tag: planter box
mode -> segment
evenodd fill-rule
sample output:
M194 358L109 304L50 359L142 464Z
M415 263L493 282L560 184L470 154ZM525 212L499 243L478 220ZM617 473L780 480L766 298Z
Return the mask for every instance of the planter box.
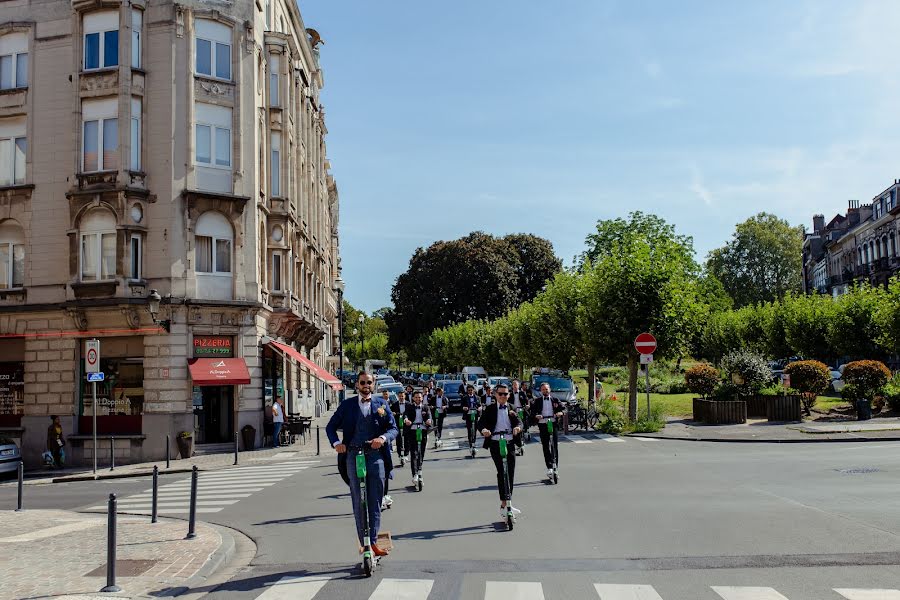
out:
M179 450L179 454L182 459L187 459L192 457L193 453L193 437L184 438L176 435L176 443Z
M746 397L747 407L747 416L749 417L766 418L768 414L768 400L772 396L754 395Z
M744 400L728 401L694 399L693 403L694 407L694 420L710 424L732 424L745 423L747 419L747 404Z
M767 397L766 416L768 421L791 422L797 422L802 421L801 404L801 397L796 395L791 396L771 396Z

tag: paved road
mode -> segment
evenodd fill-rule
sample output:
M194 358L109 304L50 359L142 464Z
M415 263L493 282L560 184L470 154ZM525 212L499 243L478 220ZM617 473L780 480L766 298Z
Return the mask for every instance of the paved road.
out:
M409 470L397 468L394 484L395 507L385 513L385 529L391 530L396 548L371 580L359 577L349 498L330 455L318 462L281 457L244 471L238 486L221 477L211 495L242 494L201 518L245 531L259 545L253 565L210 594L211 599L281 600L354 598L507 599L599 598L603 600L841 600L900 600L900 443L763 445L759 444L715 444L574 436L561 444L561 484L546 485L539 446L531 444L520 461L515 499L523 514L514 532L506 532L500 523L492 464L484 451L474 461L461 449L429 450L425 463L425 491L418 493L409 488ZM111 485L124 495L144 492L147 481L68 484L64 487L31 486L32 502L79 502L83 508L99 505ZM458 416L451 416L445 440L465 436ZM14 490L0 485L0 502L8 502ZM130 499L140 507L141 497Z

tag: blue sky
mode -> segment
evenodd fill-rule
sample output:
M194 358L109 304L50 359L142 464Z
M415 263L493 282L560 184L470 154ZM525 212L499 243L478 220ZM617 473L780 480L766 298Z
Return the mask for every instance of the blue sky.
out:
M693 237L699 259L731 237L735 224L760 211L773 212L795 224L810 225L813 212L830 216L844 209L849 198L868 201L900 176L900 76L898 72L900 3L889 1L734 2L471 0L449 2L401 0L300 0L305 25L321 32L328 150L341 197L341 249L347 299L367 312L390 303L390 288L416 248L478 229L497 234L523 231L545 236L568 265L598 219L615 218L636 209L659 214Z

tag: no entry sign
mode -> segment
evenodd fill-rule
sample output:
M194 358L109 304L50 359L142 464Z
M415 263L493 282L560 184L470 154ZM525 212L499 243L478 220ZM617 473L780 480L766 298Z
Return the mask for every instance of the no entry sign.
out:
M640 333L635 340L634 345L639 354L653 354L657 347L657 342L654 336L649 333Z

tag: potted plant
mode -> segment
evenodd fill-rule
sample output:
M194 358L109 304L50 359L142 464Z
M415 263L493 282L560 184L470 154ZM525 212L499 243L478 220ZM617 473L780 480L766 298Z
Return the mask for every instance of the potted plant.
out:
M193 432L187 431L182 431L177 435L176 440L180 457L184 459L191 458L193 451Z
M256 430L251 424L247 424L241 429L242 439L245 451L255 449Z
M704 421L707 414L707 398L713 394L719 383L720 375L717 369L710 365L706 364L700 364L688 369L685 373L685 383L688 390L695 394L699 394L700 398L693 398L693 416L695 421Z
M842 392L842 396L856 405L858 420L864 420L871 418L871 403L876 396L882 395L885 387L891 377L891 372L882 362L871 360L853 361L845 366L842 378L846 383Z
M801 392L801 403L806 415L810 416L817 397L828 389L831 383L831 374L828 366L817 360L804 360L790 363L784 368L784 373L790 376L791 387Z

